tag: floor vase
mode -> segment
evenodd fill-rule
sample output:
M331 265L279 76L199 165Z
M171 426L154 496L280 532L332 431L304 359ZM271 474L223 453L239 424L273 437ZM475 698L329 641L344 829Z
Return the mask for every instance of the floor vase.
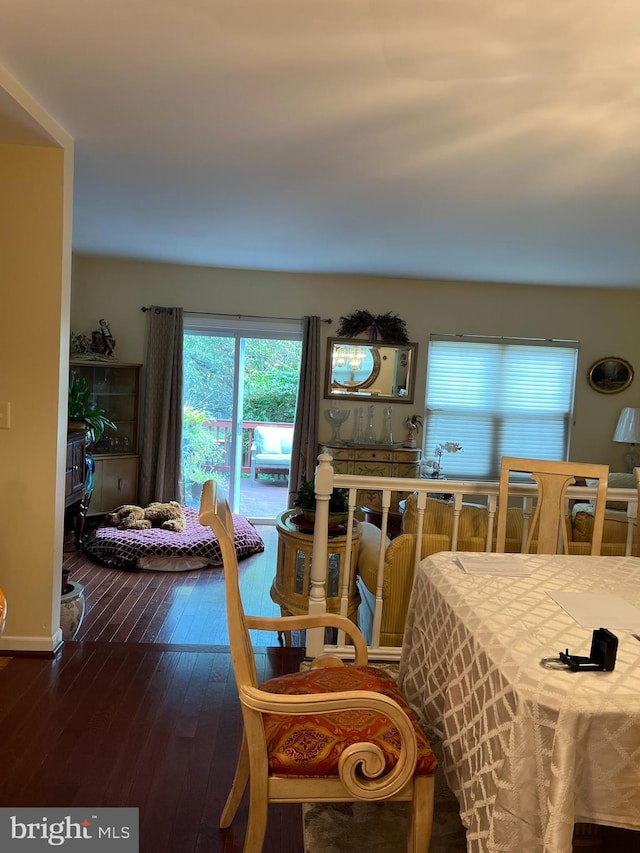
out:
M84 589L82 585L76 582L68 582L61 597L61 610L60 623L64 641L74 639L78 632L83 621L85 610L85 602Z

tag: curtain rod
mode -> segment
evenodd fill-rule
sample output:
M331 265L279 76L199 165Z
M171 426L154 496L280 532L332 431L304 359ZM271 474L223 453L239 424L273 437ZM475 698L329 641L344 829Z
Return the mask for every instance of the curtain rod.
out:
M185 313L194 314L205 316L228 317L238 319L259 319L297 321L304 319L299 317L277 317L261 315L249 315L214 312L190 311L185 311ZM140 311L145 312L152 310L152 306L142 306ZM320 321L327 324L332 324L333 320L330 318L324 318Z

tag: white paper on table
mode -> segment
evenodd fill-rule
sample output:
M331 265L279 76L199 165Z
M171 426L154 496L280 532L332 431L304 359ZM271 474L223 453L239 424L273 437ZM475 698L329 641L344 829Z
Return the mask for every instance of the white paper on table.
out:
M459 554L456 559L461 569L465 572L471 574L484 574L508 576L526 576L531 574L531 569L524 560L513 556L491 554L487 553L479 554Z
M586 628L594 628L605 627L610 629L627 630L640 630L640 610L619 596L614 594L589 593L566 591L548 591L547 594L561 606L577 623Z

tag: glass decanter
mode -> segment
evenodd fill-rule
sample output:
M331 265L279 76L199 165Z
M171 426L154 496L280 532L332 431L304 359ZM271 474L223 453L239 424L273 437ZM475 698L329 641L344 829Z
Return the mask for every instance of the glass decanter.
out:
M391 407L385 407L383 427L380 442L382 445L393 445L392 424L391 426L392 411Z
M351 442L355 445L364 444L363 407L358 407L355 409L354 420L354 427Z

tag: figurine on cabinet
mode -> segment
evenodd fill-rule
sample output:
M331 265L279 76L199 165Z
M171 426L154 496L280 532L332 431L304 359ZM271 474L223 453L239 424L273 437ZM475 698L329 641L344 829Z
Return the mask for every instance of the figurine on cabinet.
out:
M405 420L405 424L407 427L408 433L403 445L405 448L414 449L417 447L417 434L419 429L422 425L422 420L421 416L417 414L413 414Z
M116 342L111 333L110 326L106 320L100 319L99 321L100 329L92 331L90 338L88 335L71 333L71 355L77 355L113 359L115 355Z

